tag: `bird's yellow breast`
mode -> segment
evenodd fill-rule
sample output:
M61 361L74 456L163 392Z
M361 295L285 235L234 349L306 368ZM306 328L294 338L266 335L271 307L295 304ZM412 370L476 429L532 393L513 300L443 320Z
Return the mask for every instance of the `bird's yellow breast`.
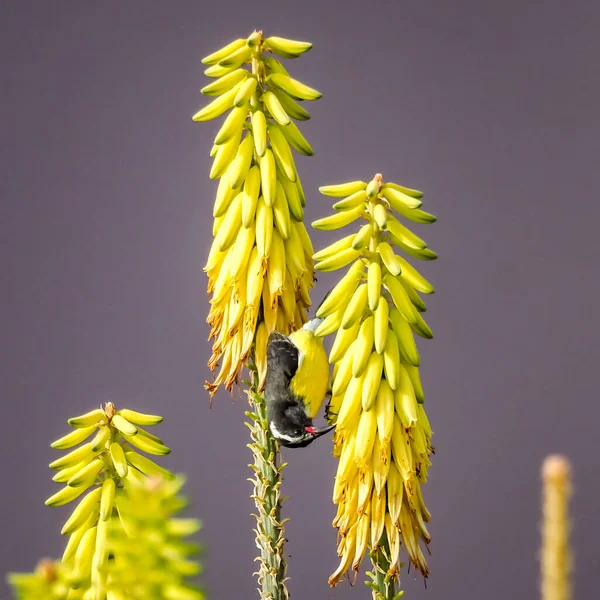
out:
M314 418L319 412L328 389L330 373L328 359L321 338L316 337L312 331L301 329L290 334L289 338L300 351L298 370L290 382L290 389L296 395L303 398L310 418Z

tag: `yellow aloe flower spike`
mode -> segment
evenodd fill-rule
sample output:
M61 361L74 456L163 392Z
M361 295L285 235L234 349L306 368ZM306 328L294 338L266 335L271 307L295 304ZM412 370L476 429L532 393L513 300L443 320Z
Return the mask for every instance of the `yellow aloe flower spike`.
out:
M287 334L301 327L306 321L306 312L310 305L308 291L314 284L313 253L303 221L304 195L291 149L310 156L312 149L292 120L304 120L311 117L295 100L316 100L320 93L291 77L282 64L268 53L287 58L296 58L311 48L310 43L276 37L264 38L261 31L255 31L244 41L236 40L203 60L210 66L204 74L219 78L200 91L214 99L193 117L194 121L204 121L218 117L230 110L214 141L210 178L219 178L213 213L215 220L213 231L214 239L205 269L208 276L208 293L212 295L207 323L211 326L212 352L208 365L215 374L214 380L204 385L212 397L222 384L229 391L238 381L241 369L250 358L257 329L264 323L267 337L275 329ZM266 365L263 347L256 345L254 361L259 370L259 392L264 384Z
M311 115L297 101L315 100L321 96L319 92L292 77L278 58L295 59L311 48L311 43L274 36L265 38L261 31L255 31L245 40L235 40L205 58L206 75L217 79L201 90L212 100L193 117L193 121L204 121L218 117L229 111L215 138L210 154L213 162L209 178L219 178L213 210L213 242L204 269L208 277L207 293L211 297L207 323L211 326L212 354L207 364L213 373L213 380L205 383L211 399L221 386L232 392L245 365L250 372L246 392L253 410L248 412L253 458L256 542L260 552L257 574L261 597L276 600L287 599L284 521L281 517L281 463L278 445L268 427L263 391L266 379L268 337L275 331L288 335L304 326L311 302L309 293L314 284L314 251L303 221L306 200L293 153L312 156L313 150L294 122L309 119Z
M34 572L30 573L9 573L6 580L13 590L15 600L64 600L69 592L70 586L68 580L69 570L67 566L58 561L53 561L49 559L42 559L38 563Z
M316 313L333 324L316 331L319 336L336 331L329 359L334 364L333 395L328 421L337 424L333 452L340 459L333 498L338 510L334 523L341 540L339 548L340 564L329 580L331 587L340 582L350 567L357 573L365 553L371 557L374 569L368 573L374 599L399 597L394 588L399 582L400 561L399 552L401 543L410 562L427 578L429 571L421 544L429 545L430 537L426 524L430 517L421 496L421 484L426 482L431 451L431 429L422 405L423 395L418 370L420 362L413 334L429 339L433 335L421 314L427 309L419 293L433 294L433 287L398 251L403 251L415 258L430 260L436 257L423 240L407 228L402 221L435 222L435 217L421 210L423 193L385 180L379 173L368 183L360 180L320 187L321 193L336 198L335 213L311 223L314 228L328 231L354 224L356 231L315 254L317 271L331 271L348 267L346 274L332 290Z
M119 552L110 549L110 532L120 531L126 537L133 533L129 527L142 512L141 502L130 515L121 509L131 501L131 496L150 477L159 477L170 483L176 477L169 471L138 451L157 456L168 454L170 450L161 439L147 431L144 427L156 425L162 421L162 417L138 412L130 409L117 410L113 402L107 402L104 406L68 420L73 431L51 444L52 448L68 451L49 465L57 472L53 479L65 486L45 501L47 506L61 506L77 499L78 503L63 526L61 533L68 537L61 564L61 572L68 571L67 590L79 590L71 593L88 593L102 600L110 590L108 573L110 554L117 563L120 559Z
M573 560L569 542L569 502L572 491L571 486L571 465L566 457L558 455L551 455L546 458L542 467L543 490L542 495L542 512L543 516L542 529L541 564L541 591L542 600L570 600L572 596L571 581L571 574L573 566Z

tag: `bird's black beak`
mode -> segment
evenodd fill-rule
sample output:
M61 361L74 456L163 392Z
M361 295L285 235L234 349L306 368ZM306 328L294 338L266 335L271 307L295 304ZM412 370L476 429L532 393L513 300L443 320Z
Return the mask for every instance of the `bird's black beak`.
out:
M329 432L335 428L335 424L330 426L322 427L323 428L318 428L310 426L305 428L308 433L315 439Z

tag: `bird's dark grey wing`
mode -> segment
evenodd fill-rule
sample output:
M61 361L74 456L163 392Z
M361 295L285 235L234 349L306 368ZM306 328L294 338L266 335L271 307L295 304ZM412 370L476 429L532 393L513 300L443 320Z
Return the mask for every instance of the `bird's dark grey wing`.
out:
M274 330L269 337L267 348L267 377L270 373L280 373L289 381L297 371L299 354L298 350L288 337Z

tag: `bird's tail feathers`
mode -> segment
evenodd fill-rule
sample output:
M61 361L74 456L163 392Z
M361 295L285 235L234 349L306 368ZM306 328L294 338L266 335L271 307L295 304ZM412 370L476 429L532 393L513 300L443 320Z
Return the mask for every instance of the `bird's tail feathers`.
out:
M308 330L314 333L315 333L318 326L325 320L322 318L316 318L316 317L308 321L303 325L303 329Z

